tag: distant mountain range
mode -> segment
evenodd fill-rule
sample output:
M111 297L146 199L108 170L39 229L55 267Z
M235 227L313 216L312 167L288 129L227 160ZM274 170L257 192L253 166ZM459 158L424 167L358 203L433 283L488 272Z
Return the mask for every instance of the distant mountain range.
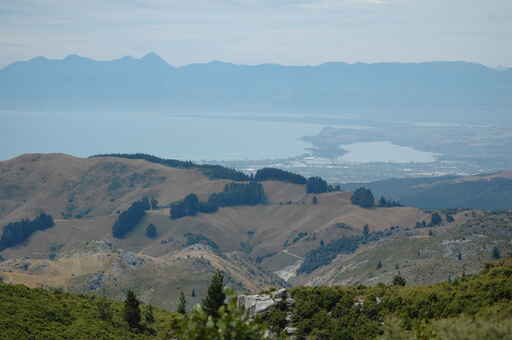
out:
M219 62L173 67L153 52L139 59L126 57L110 61L98 61L73 55L60 60L53 60L42 57L14 63L0 70L0 110L61 111L65 112L154 111L181 113L212 113L225 112L248 113L302 113L355 114L364 119L392 119L451 121L457 120L490 121L512 121L510 110L512 106L512 68L499 70L468 62L451 62L350 64L339 62L327 63L316 66L286 66L270 64L251 66Z

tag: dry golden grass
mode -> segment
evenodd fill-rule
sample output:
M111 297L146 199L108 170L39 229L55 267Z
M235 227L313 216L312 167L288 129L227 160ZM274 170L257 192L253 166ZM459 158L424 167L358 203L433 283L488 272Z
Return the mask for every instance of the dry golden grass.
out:
M122 281L134 282L148 300L156 300L166 294L177 295L176 288L197 283L197 289L205 290L209 275L215 268L228 272L236 289L257 291L279 282L270 271L277 271L296 262L310 250L349 233L358 233L368 224L370 231L383 230L392 226L413 227L419 221L428 220L430 215L416 208L404 207L363 209L350 203L350 192L335 192L308 196L303 185L273 181L263 182L268 199L267 205L222 208L216 213L170 220L168 208L150 211L133 232L124 239L114 239L110 232L118 211L126 209L132 202L146 195L154 197L163 205L167 205L193 192L205 201L210 193L223 190L226 180L210 180L198 171L171 168L144 161L115 158L83 159L60 154L31 154L0 162L0 212L0 228L10 221L33 216L42 210L56 217L56 226L43 232L36 232L24 245L3 251L1 255L10 260L0 264L0 271L5 280L35 286L39 285L60 286L83 291L92 277L101 273L110 279L103 285L110 287L113 297L127 285L114 286ZM184 248L186 233L202 234L219 245L220 254L207 249ZM336 263L313 273L329 284L341 281L334 274L341 269ZM127 251L145 260L141 267L120 266L120 255ZM109 251L84 248L84 243L102 241L113 246ZM145 237L145 227L152 223L158 228L158 238L152 239ZM276 254L256 266L254 258L269 254ZM37 270L24 269L15 261L24 261ZM84 218L62 218L66 214L73 216L87 210ZM342 224L354 227L353 232L336 226ZM456 216L456 223L461 223L465 217ZM299 233L307 235L294 242ZM313 196L317 196L318 204L312 204ZM250 251L251 260L243 251ZM57 255L53 261L47 257ZM307 277L300 282L309 282Z

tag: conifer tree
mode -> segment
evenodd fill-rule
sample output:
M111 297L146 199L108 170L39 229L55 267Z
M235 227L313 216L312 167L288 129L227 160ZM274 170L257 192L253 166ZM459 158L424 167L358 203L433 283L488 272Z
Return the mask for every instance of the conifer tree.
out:
M388 203L384 196L381 196L380 200L379 201L379 206L384 207L386 207Z
M499 249L496 247L495 246L492 250L492 258L495 259L499 259L501 258L501 254Z
M369 227L367 223L363 228L363 236L364 240L367 240L369 236L370 232L369 231Z
M205 299L203 300L202 305L203 310L209 315L215 318L218 316L218 312L219 308L225 304L226 296L224 290L224 277L223 273L219 270L213 275L213 276L209 285L207 295Z
M135 294L132 290L128 290L126 298L124 305L124 320L127 322L131 329L139 329L141 325L140 326L141 316L140 307L140 303Z
M179 296L178 301L177 313L184 315L186 314L186 304L187 304L185 296L183 292L184 291L181 291Z
M146 322L146 323L151 324L155 322L155 318L154 316L153 309L152 305L149 305L145 311L144 318Z
M145 233L146 237L153 239L157 238L158 237L158 233L157 229L154 224L151 224L147 226Z
M430 225L433 226L437 226L441 224L442 223L442 219L439 213L436 212L432 214L431 219Z

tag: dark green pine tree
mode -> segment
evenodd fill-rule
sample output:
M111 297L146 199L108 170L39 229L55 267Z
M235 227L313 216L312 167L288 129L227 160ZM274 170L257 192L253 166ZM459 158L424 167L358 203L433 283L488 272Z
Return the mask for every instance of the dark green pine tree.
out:
M196 295L195 289L193 288L191 293L191 297L195 297Z
M186 304L187 304L185 296L183 292L184 291L180 291L180 295L178 299L178 302L177 313L184 315L186 314Z
M370 234L369 229L369 227L367 223L363 228L363 236L364 240L367 240Z
M154 316L153 309L152 305L149 305L147 309L145 311L144 318L147 324L151 324L155 322L155 318Z
M501 258L501 254L500 250L496 247L495 246L492 250L492 258L495 259L499 259Z
M354 191L352 195L351 200L352 204L357 205L364 208L370 208L374 206L375 202L375 200L371 190L361 187Z
M218 309L225 304L226 296L224 292L224 276L222 272L218 270L213 276L209 285L207 295L202 302L202 307L205 312L209 315L215 318L218 316Z
M383 266L382 261L381 263L380 259L376 267L377 270L381 269Z
M430 225L433 226L437 226L441 224L442 223L442 219L439 213L435 212L436 213L433 213L431 217L431 221Z
M126 298L124 305L124 319L128 324L131 329L140 329L141 325L140 326L141 318L140 303L135 294L132 290L128 290Z
M406 280L398 273L393 279L392 285L397 286L405 286L406 284Z
M151 224L147 226L145 233L148 238L154 239L158 237L158 233L157 229L154 224Z
M379 206L384 207L385 207L389 204L388 203L384 196L381 196L381 197L379 201Z

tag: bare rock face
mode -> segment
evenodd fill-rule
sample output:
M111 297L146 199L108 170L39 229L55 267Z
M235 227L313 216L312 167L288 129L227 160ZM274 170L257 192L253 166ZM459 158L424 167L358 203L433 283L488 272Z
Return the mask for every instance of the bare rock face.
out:
M292 304L293 300L289 298L287 292L285 288L284 288L268 294L248 295L242 295L238 296L237 302L239 306L243 308L248 312L251 317L253 317L259 314L264 313L274 306L278 303L284 300L288 303Z
M238 296L237 302L239 306L246 310L250 317L252 318L260 314L263 314L267 312L274 306L281 302L285 302L288 308L292 307L294 303L293 298L289 297L287 290L284 288L268 294L248 295L242 295ZM292 313L288 312L287 319L289 325L284 329L290 337L294 335L296 329L291 325L291 314Z

